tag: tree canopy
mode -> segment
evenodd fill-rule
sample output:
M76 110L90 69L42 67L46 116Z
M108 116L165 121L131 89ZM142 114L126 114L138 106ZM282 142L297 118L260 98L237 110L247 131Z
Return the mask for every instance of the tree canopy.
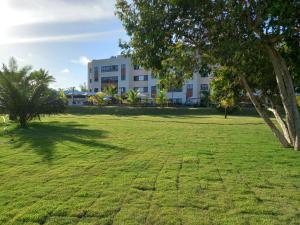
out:
M143 0L135 0L131 2L124 0L118 0L116 6L116 13L120 18L130 37L129 42L119 42L124 54L131 55L135 62L154 71L160 79L167 75L172 71L180 72L184 78L188 78L204 64L219 66L225 66L236 71L239 80L247 92L258 112L285 148L292 145L295 149L300 150L300 118L295 96L295 91L299 86L300 17L300 6L299 1L271 0L267 1L199 0L159 0L155 1ZM277 128L268 116L264 102L254 94L257 90L261 91L262 98L267 92L269 96L278 97L280 104L284 110L282 132ZM271 110L279 115L276 107Z

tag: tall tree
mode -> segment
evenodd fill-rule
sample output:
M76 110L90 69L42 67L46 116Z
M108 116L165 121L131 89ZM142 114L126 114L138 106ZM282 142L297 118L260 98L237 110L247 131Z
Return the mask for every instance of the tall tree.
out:
M9 62L8 66L4 65L0 71L0 113L9 114L10 119L18 122L21 127L26 127L28 122L34 118L38 118L42 115L54 114L63 112L65 107L64 102L59 96L57 92L49 88L49 84L54 81L53 77L49 75L47 71L41 69L36 71L31 72L31 67L27 66L19 69L16 61L13 57Z
M159 0L155 1L143 0L134 0L130 3L124 0L118 0L116 5L117 9L117 14L122 21L130 37L130 42L120 43L124 54L131 54L134 60L146 68L151 68L154 72L159 71L179 70L184 76L188 76L199 69L202 63L216 64L233 68L239 74L239 78L258 112L276 136L284 147L293 146L295 150L300 150L300 118L297 106L293 81L300 77L297 74L299 62L300 36L300 6L299 1L292 1L278 0L262 1L222 0L218 1L210 0ZM263 103L254 94L257 85L264 80L264 76L275 82L280 100L284 110L284 118L280 117L284 130L280 131L269 118ZM282 133L288 133L289 138ZM165 74L160 73L160 78Z

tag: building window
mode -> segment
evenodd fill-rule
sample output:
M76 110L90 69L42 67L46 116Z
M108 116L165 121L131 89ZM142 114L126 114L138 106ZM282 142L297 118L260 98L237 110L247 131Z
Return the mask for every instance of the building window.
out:
M94 80L96 83L99 79L99 74L98 67L94 67Z
M89 68L89 73L92 73L92 68Z
M126 87L120 87L120 90L121 94L125 94L126 92Z
M180 88L170 88L169 92L182 92L182 87Z
M208 84L201 84L200 87L201 90L204 91L208 91Z
M111 77L102 77L101 80L101 89L102 91L106 89L109 86L113 86L117 88L118 88L118 76L113 76Z
M134 70L139 70L140 68L140 66L138 65L134 65Z
M121 80L126 80L126 65L125 64L121 64Z
M94 92L96 93L100 90L98 88L94 88Z
M134 76L134 81L148 81L148 75L141 75L139 76Z
M91 82L89 83L92 83L92 79L88 80Z
M187 91L186 96L189 98L193 96L193 84L187 84Z
M114 72L118 71L118 65L111 65L109 66L102 66L101 68L101 72Z
M139 92L140 93L148 93L148 87L134 87L134 90Z
M152 98L156 97L156 96L157 92L156 94L157 89L156 86L151 86L151 96Z

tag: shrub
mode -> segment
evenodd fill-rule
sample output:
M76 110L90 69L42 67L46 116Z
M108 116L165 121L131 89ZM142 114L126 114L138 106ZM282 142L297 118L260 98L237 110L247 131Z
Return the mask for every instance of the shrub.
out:
M164 106L167 102L168 98L167 100L167 90L163 89L162 88L159 92L159 94L156 99L156 103L160 105L160 106Z
M129 104L134 105L138 103L139 101L139 92L131 89L130 91L129 89L128 96L127 100Z
M105 104L106 103L105 98L106 97L104 93L102 92L97 92L94 96L90 96L88 99L89 102L100 107L101 106Z

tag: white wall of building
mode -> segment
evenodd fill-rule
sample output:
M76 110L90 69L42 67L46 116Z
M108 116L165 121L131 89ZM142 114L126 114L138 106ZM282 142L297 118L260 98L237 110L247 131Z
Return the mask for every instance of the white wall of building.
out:
M130 59L123 56L116 56L108 59L92 60L88 65L88 87L91 92L101 91L102 86L101 79L109 77L117 77L118 81L117 83L118 87L118 94L121 94L121 88L125 88L126 93L131 89L138 89L142 92L145 90L146 92L140 94L142 96L146 96L151 99L151 87L157 86L157 79L151 76L151 71L147 71L142 68L138 68L134 67ZM178 103L187 103L187 87L192 87L193 91L192 96L188 99L190 103L194 103L199 102L200 98L200 94L202 90L201 87L204 88L208 87L212 77L201 77L200 73L195 73L192 79L186 81L182 88L182 92L168 92L168 98L173 99ZM118 66L118 71L106 72L101 69L103 68L107 68L110 66ZM126 79L124 80L121 79L121 71L122 63L126 68ZM98 81L95 81L94 72L95 74L96 67L98 67ZM134 79L135 76L139 76L137 80ZM147 76L148 80L144 80L145 76Z

